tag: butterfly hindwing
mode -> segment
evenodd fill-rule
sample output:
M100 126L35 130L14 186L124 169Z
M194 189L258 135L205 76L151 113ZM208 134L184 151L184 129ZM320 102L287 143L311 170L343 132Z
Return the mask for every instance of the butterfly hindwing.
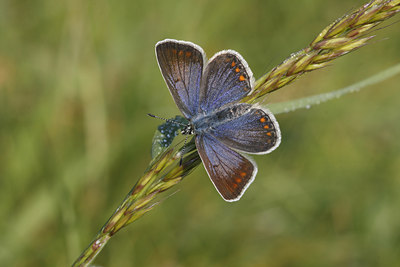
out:
M253 75L245 60L236 52L232 50L225 50L218 53L211 58L205 68L200 91L200 109L205 112L209 112L219 108L227 104L237 102L249 93L252 89Z
M202 76L205 59L205 54L201 48L193 43L168 39L156 43L156 54L158 63L163 76L173 98L176 104L186 118L190 118L197 113L199 105L199 98L200 84Z
M256 164L247 158L223 144L211 135L204 134L196 136L196 146L205 167L210 178L220 195L227 201L235 201L239 200L249 185L252 183L257 172L257 168Z
M230 147L247 153L262 154L268 153L272 151L280 144L281 136L278 123L272 113L265 109L254 107L248 104L236 104L228 109L232 113L236 113L234 118L218 125L214 126L210 132L219 140ZM237 112L243 110L243 115Z

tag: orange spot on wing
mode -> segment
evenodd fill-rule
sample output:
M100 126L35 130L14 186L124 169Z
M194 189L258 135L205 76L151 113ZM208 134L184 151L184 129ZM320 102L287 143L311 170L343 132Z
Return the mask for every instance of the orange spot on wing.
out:
M177 53L179 54L177 55L182 56L184 52L182 50Z
M175 54L177 54L177 50L176 49L172 49L172 53Z
M263 129L264 128L265 129L269 129L269 126L268 125L264 125Z
M236 64L234 61L232 61L231 65L233 68Z
M271 132L267 132L268 137L269 136L272 136Z
M235 72L238 72L236 73L240 72L240 69L238 67L236 67Z
M242 75L240 75L239 79L240 81L244 81L247 79Z
M235 178L236 183L241 183L242 181L242 179L240 178Z
M245 177L247 173L246 172L242 172L239 174L243 177Z
M190 57L192 54L192 52L188 51L186 53L186 57Z
M236 189L238 186L238 184L233 184L233 188Z
M264 123L266 121L265 117L261 117L263 118L260 118L260 122Z

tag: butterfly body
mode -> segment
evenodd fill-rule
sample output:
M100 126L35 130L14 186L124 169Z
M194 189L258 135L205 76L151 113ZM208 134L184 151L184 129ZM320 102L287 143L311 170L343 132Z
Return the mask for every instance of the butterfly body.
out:
M159 66L165 81L176 104L183 114L189 121L189 125L182 130L182 134L194 134L197 149L208 174L216 189L226 201L238 201L248 187L252 183L257 172L256 162L241 153L265 154L274 150L280 143L281 137L278 124L271 112L264 108L249 104L239 102L252 91L254 80L252 73L245 60L236 52L232 50L225 50L215 54L208 62L202 48L190 42L167 39L156 44L156 54Z
M191 122L193 126L194 132L196 134L211 132L216 127L222 124L229 123L229 121L233 120L241 116L247 112L252 106L248 104L236 104L236 105L224 107L224 108L215 111L210 114L199 114L191 119Z

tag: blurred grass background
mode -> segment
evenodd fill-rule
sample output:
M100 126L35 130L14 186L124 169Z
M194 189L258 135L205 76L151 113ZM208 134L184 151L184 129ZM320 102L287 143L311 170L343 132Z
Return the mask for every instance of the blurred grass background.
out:
M0 266L69 266L95 235L147 167L150 160L151 138L160 121L147 117L148 112L170 118L179 113L159 72L154 53L154 43L165 38L189 40L202 46L209 57L221 49L235 49L244 56L257 79L293 52L303 48L327 25L348 11L367 2L358 0L242 1L161 1L78 1L21 1L1 0L0 5L0 168ZM400 260L400 103L399 78L393 78L366 90L311 108L277 116L283 136L281 146L272 154L255 157L260 169L257 178L239 203L225 203L215 190L202 166L180 184L179 191L147 215L114 237L94 263L104 266L400 266ZM378 37L369 45L336 61L334 66L304 76L299 81L272 94L269 102L283 101L342 88L400 62L400 26L396 23L377 32ZM397 16L384 25L400 20Z

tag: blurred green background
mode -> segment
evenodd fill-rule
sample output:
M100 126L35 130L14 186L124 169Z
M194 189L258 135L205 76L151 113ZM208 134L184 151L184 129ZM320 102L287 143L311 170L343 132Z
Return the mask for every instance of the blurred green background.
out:
M358 0L240 1L162 1L105 1L1 0L0 5L0 166L0 266L69 266L91 240L148 166L153 133L160 122L147 116L147 112L171 118L179 113L160 74L154 55L154 43L165 38L183 39L199 44L210 57L219 50L234 49L244 56L257 79L293 52L303 48L327 25L348 11L367 2ZM399 76L364 90L311 108L277 116L283 136L281 146L271 154L255 157L259 167L258 177L238 203L225 203L215 190L201 165L178 186L179 191L144 217L115 235L94 263L103 266L400 266L400 106ZM377 32L377 38L368 46L337 60L333 66L304 76L295 83L270 95L269 102L283 101L343 88L400 62L400 32L396 17L384 25L391 25Z

